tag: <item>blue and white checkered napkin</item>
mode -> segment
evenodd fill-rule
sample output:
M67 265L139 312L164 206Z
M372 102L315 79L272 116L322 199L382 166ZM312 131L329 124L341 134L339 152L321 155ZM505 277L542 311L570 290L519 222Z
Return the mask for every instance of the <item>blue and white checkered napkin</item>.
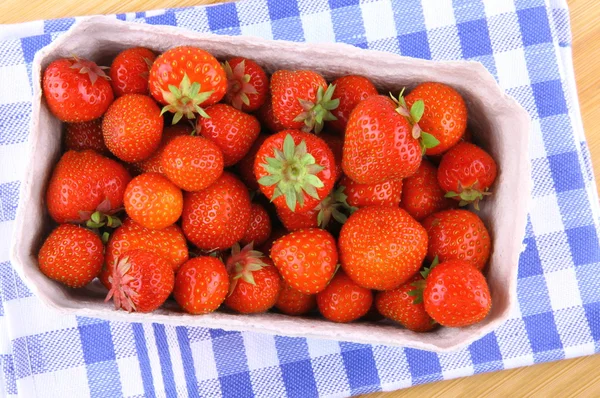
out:
M118 15L119 19L136 20L141 23L175 25L198 31L250 35L298 41L335 41L427 59L468 59L483 62L507 93L515 97L528 111L533 119L530 152L533 169L533 198L519 270L518 305L508 322L462 351L442 354L407 349L204 329L117 322L58 315L41 306L15 274L8 259L8 249L25 159L31 102L30 67L35 52L73 25L75 18L2 27L0 38L0 121L0 395L54 397L173 397L177 396L280 397L346 396L381 390L388 391L422 383L594 353L600 349L600 265L598 199L578 107L573 74L568 11L565 0L441 0L317 1L246 0L238 3L188 9Z

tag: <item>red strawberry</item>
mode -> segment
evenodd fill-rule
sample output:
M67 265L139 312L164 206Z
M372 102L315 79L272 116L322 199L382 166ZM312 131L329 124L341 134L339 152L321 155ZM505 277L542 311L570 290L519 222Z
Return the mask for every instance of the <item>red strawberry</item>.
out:
M121 308L129 312L152 312L162 305L169 296L173 290L175 278L171 263L159 255L149 251L137 249L126 252L116 261L110 265L108 282L112 284L105 301L109 301L112 297L117 310Z
M350 116L346 129L342 166L346 175L356 182L364 184L374 184L389 180L407 177L415 173L419 166L421 159L421 151L419 141L412 136L412 129L406 118L397 113L395 104L390 98L378 95L369 97L358 104Z
M146 159L154 153L160 144L164 122L157 105L151 97L138 94L126 94L116 100L109 108L103 120L102 129L105 142L110 151L121 160L132 163Z
M340 182L340 186L345 188L343 191L347 197L348 204L355 207L376 206L391 206L396 207L400 204L403 186L403 182L401 179L395 180L388 180L380 183L372 184L360 184L353 181L345 175Z
M240 241L243 246L247 245L251 243L255 246L259 246L266 242L271 234L271 229L272 229L270 217L264 207L256 203L252 203L250 221L248 227L243 237Z
M202 256L191 259L182 265L175 277L173 295L175 299L185 312L196 315L209 313L214 311L222 304L226 297L229 290L229 278L225 266L222 261L217 258L209 256Z
M250 190L255 191L259 190L259 185L256 179L254 172L254 164L256 156L260 148L268 136L264 134L259 134L252 146L245 156L236 164L235 169L240 178Z
M150 71L149 84L151 94L158 102L164 105L163 112L168 111L174 113L173 124L177 123L183 116L193 120L196 113L206 117L205 111L200 107L207 107L220 101L226 93L227 87L227 78L224 70L216 58L202 49L190 46L182 46L169 49L158 57L153 64Z
M465 327L482 321L487 315L492 305L492 301L487 283L482 273L470 264L460 260L453 260L440 263L432 269L426 277L423 298L426 312L440 325L448 327Z
M490 187L495 181L497 173L497 167L493 158L486 152L482 149L468 142L461 142L451 149L443 156L438 169L437 177L441 188L447 192L446 197L450 197L458 201L461 206L473 203L478 210L478 202L483 199L485 195L490 195L488 191Z
M199 191L205 189L216 181L223 173L223 154L216 144L209 140L203 137L189 136L181 136L173 139L167 144L163 151L161 162L164 174L174 183L183 190L190 191Z
M146 228L155 229L163 229L175 223L181 215L183 206L183 196L181 190L165 177L157 173L144 173L131 180L126 189L124 199L125 210L132 219Z
M379 290L391 290L406 282L418 271L427 252L427 234L424 228L405 211L399 208L378 206L360 208L348 218L347 222L343 225L338 242L340 253L341 266L351 279L362 287Z
M343 173L342 164L343 150L344 140L341 136L332 134L327 132L323 132L318 136L325 141L331 150L334 157L336 173L336 180L338 180L342 177Z
M106 247L105 263L109 266L124 253L130 250L137 249L142 249L154 252L164 258L171 262L174 272L189 258L187 244L181 229L175 224L160 230L146 228L132 220L131 218L127 218L123 223L121 227L117 228L111 235Z
M106 155L110 153L104 142L102 131L102 119L96 119L88 122L72 123L66 123L65 145L67 150L71 150L82 151L88 149L93 150L103 155Z
M403 182L403 188L401 206L414 218L419 221L431 214L449 208L456 207L456 202L450 199L443 197L445 193L439 185L437 178L437 169L432 163L424 159L415 174L407 178Z
M251 206L249 195L245 186L230 173L225 172L217 181L207 188L198 192L189 192L184 195L184 205L182 217L182 228L188 240L199 248L204 250L227 249L243 238L250 222Z
M127 94L143 94L147 95L149 92L148 86L149 72L152 65L157 56L150 50L146 48L137 47L127 49L118 54L113 61L110 70L111 85L117 97Z
M282 284L280 275L270 259L266 257L260 252L252 250L252 243L240 250L240 245L234 244L231 255L227 261L227 267L231 279L230 292L225 301L226 305L233 310L244 314L265 312L275 305Z
M254 165L254 172L264 195L279 207L288 206L290 210L297 212L304 212L312 209L331 192L336 178L335 173L335 162L332 152L324 141L314 135L295 130L284 130L266 139L257 153Z
M331 111L338 106L339 100L332 98L335 87L327 84L324 78L319 74L313 71L302 70L298 71L278 70L271 76L271 89L273 112L276 118L285 128L302 130L308 132L313 130L318 134L322 129L325 121L336 120Z
M216 104L206 108L206 113L209 117L200 118L197 125L197 129L199 133L216 144L222 152L225 166L230 166L238 162L247 154L260 132L260 125L257 119L253 116L238 110L229 105L223 104Z
M82 122L94 120L102 116L107 110L114 98L112 89L107 76L104 72L103 68L88 60L74 57L70 59L63 58L53 61L44 71L42 84L43 92L46 103L52 114L62 121L67 122Z
M99 211L106 215L114 213L123 206L123 198L126 186L132 178L122 165L91 150L86 150L81 152L69 151L63 155L53 171L46 193L46 202L50 216L58 223L73 222L84 222L90 219L92 213Z
M267 76L263 69L255 61L245 58L239 57L235 57L227 61L223 65L228 81L227 93L224 98L225 102L237 109L246 112L251 112L258 109L265 102L269 88L269 81Z
M308 228L327 228L332 218L341 224L345 223L347 219L347 214L351 213L354 209L350 207L346 201L346 196L341 188L331 193L318 205L313 209L302 213L292 212L288 207L277 207L276 210L279 218L288 231L293 231Z
M181 124L165 126L162 134L161 141L157 150L148 158L134 165L137 170L141 173L154 172L159 173L164 175L164 171L162 165L162 157L165 148L175 137L182 136L187 136L191 135L193 129L190 125L181 123Z
M316 294L307 294L299 292L286 283L282 281L282 287L275 305L276 308L283 313L289 315L302 315L311 311L317 307L316 298Z
M91 282L100 272L104 259L102 242L98 235L87 229L71 224L61 224L45 239L38 255L38 263L41 272L49 278L73 288L80 288Z
M329 122L328 125L343 136L348 120L352 111L359 102L370 96L377 95L377 90L370 80L363 76L349 75L337 79L331 84L336 87L332 99L339 99L339 106L331 113L338 119Z
M351 322L360 318L366 314L370 310L373 300L373 296L371 290L361 287L352 281L344 272L339 270L324 290L317 294L317 303L320 313L327 319L336 322L344 323Z
M415 283L424 282L423 278L419 273L396 289L377 293L375 300L377 310L385 317L399 323L406 328L412 331L419 332L425 332L431 330L435 327L435 323L425 310L422 296L417 298L418 287L414 286Z
M274 133L287 129L275 116L273 112L273 108L272 101L270 93L267 93L267 96L265 102L256 112L256 116L263 126L267 128L270 132Z
M428 145L424 140L427 155L434 155L442 153L454 146L461 138L465 132L467 120L467 109L464 101L460 94L451 87L441 83L428 82L417 85L405 98L405 107L408 115L418 126L415 132L418 136L420 131L426 132L433 137L433 145ZM415 113L414 105L419 101L423 104L418 106L420 110Z
M338 255L335 240L331 234L321 229L312 228L292 232L277 240L271 248L270 256L286 283L295 289L306 294L313 294L322 291L330 281L335 271L338 260Z
M445 262L453 260L462 260L470 263L480 270L484 268L489 258L492 246L489 233L481 219L474 213L464 210L457 209L443 211L433 214L424 219L422 224L427 231L429 238L427 260L431 262L437 256L440 262Z

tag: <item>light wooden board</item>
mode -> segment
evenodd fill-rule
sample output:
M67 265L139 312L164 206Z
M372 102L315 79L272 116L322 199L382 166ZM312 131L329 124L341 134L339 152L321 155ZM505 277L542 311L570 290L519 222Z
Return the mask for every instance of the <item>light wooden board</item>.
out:
M530 397L568 396L587 397L600 396L600 355L593 356L474 376L466 378L434 383L389 393L377 393L364 396L369 398L454 397L458 396L477 397ZM600 181L600 22L600 0L569 0L573 38L574 63L581 110L587 138L595 168L596 179ZM131 12L174 7L181 7L222 2L222 0L29 0L0 0L0 23L16 23L35 20L83 15Z

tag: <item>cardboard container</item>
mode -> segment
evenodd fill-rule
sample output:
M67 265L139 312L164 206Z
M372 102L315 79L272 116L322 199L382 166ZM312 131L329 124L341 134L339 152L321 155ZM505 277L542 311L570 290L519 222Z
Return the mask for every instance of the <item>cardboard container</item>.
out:
M122 22L106 17L91 17L78 22L71 30L36 54L33 65L33 106L30 140L30 157L26 175L23 181L11 255L13 265L21 277L40 300L61 313L123 321L148 322L273 333L281 335L331 339L365 343L410 347L441 352L458 349L490 332L507 319L516 299L517 268L526 224L527 205L530 192L530 168L528 156L529 116L516 101L505 95L485 68L477 62L435 62L403 57L394 54L365 50L342 44L311 44L264 40L253 37L222 36L195 33L178 28ZM104 303L105 290L97 284L78 290L68 289L40 274L37 263L37 253L51 225L45 206L44 195L51 172L60 156L62 131L60 122L51 115L42 98L41 73L52 60L74 54L106 64L120 51L128 47L143 46L161 52L178 45L192 45L205 49L220 59L235 56L253 58L269 72L279 69L311 69L321 73L329 80L347 74L367 75L382 92L397 92L404 86L410 88L423 81L438 81L453 86L464 96L468 105L470 124L480 144L489 150L499 165L499 174L491 196L482 203L480 214L493 237L493 251L487 273L493 301L492 311L482 323L461 329L443 328L431 333L417 334L394 325L361 323L337 324L314 318L300 318L271 313L248 316L219 312L201 316L185 315L172 303L151 314L128 313L114 310L112 303Z

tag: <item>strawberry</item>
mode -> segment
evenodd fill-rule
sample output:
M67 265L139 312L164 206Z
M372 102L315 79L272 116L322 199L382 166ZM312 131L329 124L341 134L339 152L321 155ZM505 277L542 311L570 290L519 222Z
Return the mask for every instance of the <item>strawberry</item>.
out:
M225 166L231 166L238 162L247 154L260 132L260 125L257 119L253 116L236 109L230 105L222 104L216 104L206 108L206 113L208 117L198 119L197 129L199 133L216 144L222 152Z
M154 172L159 173L164 175L164 171L162 165L162 157L165 148L175 137L182 136L187 136L191 135L193 128L187 124L178 124L176 125L170 125L164 127L160 143L158 149L148 158L134 164L135 169L140 173Z
M445 192L439 185L437 178L437 169L432 163L424 158L415 174L403 180L403 188L401 206L414 218L419 221L436 212L450 208L456 207L456 202L450 199L444 197Z
M222 64L226 74L228 82L227 92L225 96L224 101L239 110L246 112L251 112L256 110L262 106L265 102L269 88L269 80L264 70L255 61L237 56Z
M67 123L66 125L65 144L66 150L71 150L82 151L88 149L93 150L103 155L106 155L110 153L104 142L102 131L102 119L96 119L91 121L75 123Z
M254 167L254 172L263 194L279 207L288 206L290 210L297 212L304 212L312 209L331 192L336 178L335 173L335 162L332 152L324 141L314 135L295 130L284 130L266 139L261 146L256 156Z
M71 151L66 152L60 159L53 172L46 193L46 203L50 215L57 223L74 222L87 222L93 213L98 211L106 215L113 214L123 206L123 198L126 186L132 178L122 165L91 150L86 150L81 152Z
M270 93L267 93L266 99L264 103L256 112L256 116L261 123L263 127L264 127L271 132L274 133L284 130L287 128L274 116L273 109L272 101Z
M327 132L323 132L318 136L325 141L331 150L334 157L335 166L336 172L336 180L340 180L343 174L342 164L343 150L344 140L341 136L332 134Z
M165 177L157 173L144 173L132 179L125 190L124 202L126 213L135 221L146 228L153 229L163 229L175 223L181 215L183 206L183 196L181 190Z
M91 121L100 117L106 112L114 97L112 89L107 76L101 67L89 60L74 57L70 59L64 58L53 61L47 66L43 74L42 88L46 103L52 114L62 121L71 123Z
M314 131L318 134L322 129L325 121L330 121L336 119L331 112L339 105L339 99L331 99L336 86L328 86L324 78L319 74L313 71L303 70L296 71L284 70L278 70L271 76L271 89L273 113L276 118L285 128L301 130L307 132Z
M52 231L43 244L38 255L38 263L41 272L49 278L73 288L79 288L88 284L100 273L104 258L102 241L96 234L89 230L72 224L62 224Z
M156 58L156 56L152 51L146 48L138 47L127 49L119 53L113 61L110 70L111 85L116 96L119 97L125 94L149 94L148 84L150 67Z
M240 250L239 244L235 244L226 265L231 279L229 294L224 303L233 310L244 314L265 312L275 305L281 286L281 278L277 270L270 259L266 257L260 252L253 250L252 243Z
M217 258L209 256L201 256L189 260L182 265L175 277L173 295L175 299L185 312L196 315L209 313L214 311L222 304L226 297L229 290L229 278L226 268L222 261Z
M111 286L105 301L114 300L115 309L123 309L129 312L152 312L162 305L174 289L174 274L171 263L159 255L150 251L139 249L126 252L109 266L109 275L108 280Z
M347 215L356 209L350 207L346 201L346 196L341 188L331 193L320 203L313 209L302 213L292 212L288 207L276 207L278 217L288 231L293 231L308 228L327 228L330 222L332 217L341 224L345 223L347 219Z
M271 229L272 229L270 217L264 207L256 203L251 203L251 213L248 228L240 241L242 245L247 245L251 243L256 246L259 246L266 242L271 234Z
M361 287L354 282L341 270L339 270L324 290L317 294L317 305L320 312L326 319L335 322L344 323L351 322L358 319L367 314L372 305L373 297L371 290Z
M235 169L240 178L250 190L255 191L259 190L259 185L257 181L256 177L254 173L254 164L256 156L260 148L268 136L264 134L259 134L252 146L245 156L235 165Z
M209 140L203 137L189 136L180 136L173 139L164 147L161 163L164 174L176 185L182 189L188 191L199 191L208 187L220 178L223 173L223 154L216 144Z
M121 160L132 163L140 161L150 157L160 144L164 122L157 105L151 97L138 94L126 94L116 100L109 108L103 120L102 129L105 142L110 151Z
M250 222L251 212L251 205L248 192L244 184L228 172L224 172L218 180L206 189L198 192L187 192L184 196L184 204L182 218L182 228L187 239L200 249L204 250L227 249L243 238Z
M130 250L137 249L142 249L154 252L172 263L173 271L177 271L182 264L187 261L189 257L187 243L181 229L176 225L172 225L160 230L150 229L142 226L130 218L126 218L122 225L112 233L106 247L105 264L110 265L124 253Z
M486 152L482 149L468 142L461 142L451 149L443 156L438 169L437 178L441 188L447 192L445 196L459 201L459 205L463 206L474 202L475 209L479 210L478 202L486 196L490 194L489 189L496 179L497 171L497 167L493 158Z
M343 136L349 118L352 111L359 102L370 96L377 95L377 90L371 81L365 77L356 75L347 75L337 79L331 84L336 87L332 99L339 99L339 106L331 113L338 119L329 122L328 125Z
M399 323L406 328L415 332L425 332L431 330L435 327L435 323L425 310L422 297L417 298L418 287L412 286L416 283L422 283L423 277L419 274L417 274L396 289L377 293L375 300L377 310L385 317Z
M464 100L460 94L451 87L441 83L428 82L417 85L405 98L404 109L410 109L409 115L418 126L416 130L426 132L433 137L436 145L430 146L426 145L426 155L432 155L441 154L449 149L459 141L465 132L467 120L467 109ZM413 107L419 100L423 104L416 118Z
M440 262L445 262L453 260L460 260L468 262L480 270L484 268L489 258L492 246L489 233L481 219L475 214L466 210L452 209L432 214L423 220L422 224L427 231L429 240L426 260L431 261L437 256Z
M424 228L405 211L399 208L378 206L360 208L349 217L346 223L342 227L338 242L340 253L341 266L351 279L362 287L379 290L391 290L406 282L418 271L427 252L427 234Z
M202 49L190 46L179 46L168 50L156 58L150 71L149 84L151 95L160 103L164 105L163 112L169 111L174 114L172 124L176 124L184 115L189 119L194 119L196 112L206 118L206 114L202 108L219 102L225 94L227 89L227 78L223 68L216 58Z
M271 258L281 274L285 282L295 289L306 294L314 294L323 290L332 278L338 262L338 255L335 240L331 234L321 229L311 228L292 232L280 238L273 244L270 254Z
M468 263L460 260L451 260L439 264L433 267L426 277L423 298L425 310L440 325L448 327L465 327L482 321L487 315L492 305L492 301L487 283L484 276L479 270Z
M377 95L369 97L358 104L350 116L346 129L342 165L345 174L354 181L363 184L374 184L389 180L398 179L410 176L418 169L421 159L421 153L419 141L412 136L410 123L405 118L396 112L396 104L389 98Z
M402 196L403 182L401 179L395 180L388 180L380 183L372 184L360 184L353 181L345 175L340 182L340 186L345 188L342 190L347 197L348 204L353 207L378 206L387 206L398 207Z
M282 282L282 287L275 305L276 308L283 313L289 315L303 315L314 310L317 306L315 294L307 294L299 292L286 283Z

